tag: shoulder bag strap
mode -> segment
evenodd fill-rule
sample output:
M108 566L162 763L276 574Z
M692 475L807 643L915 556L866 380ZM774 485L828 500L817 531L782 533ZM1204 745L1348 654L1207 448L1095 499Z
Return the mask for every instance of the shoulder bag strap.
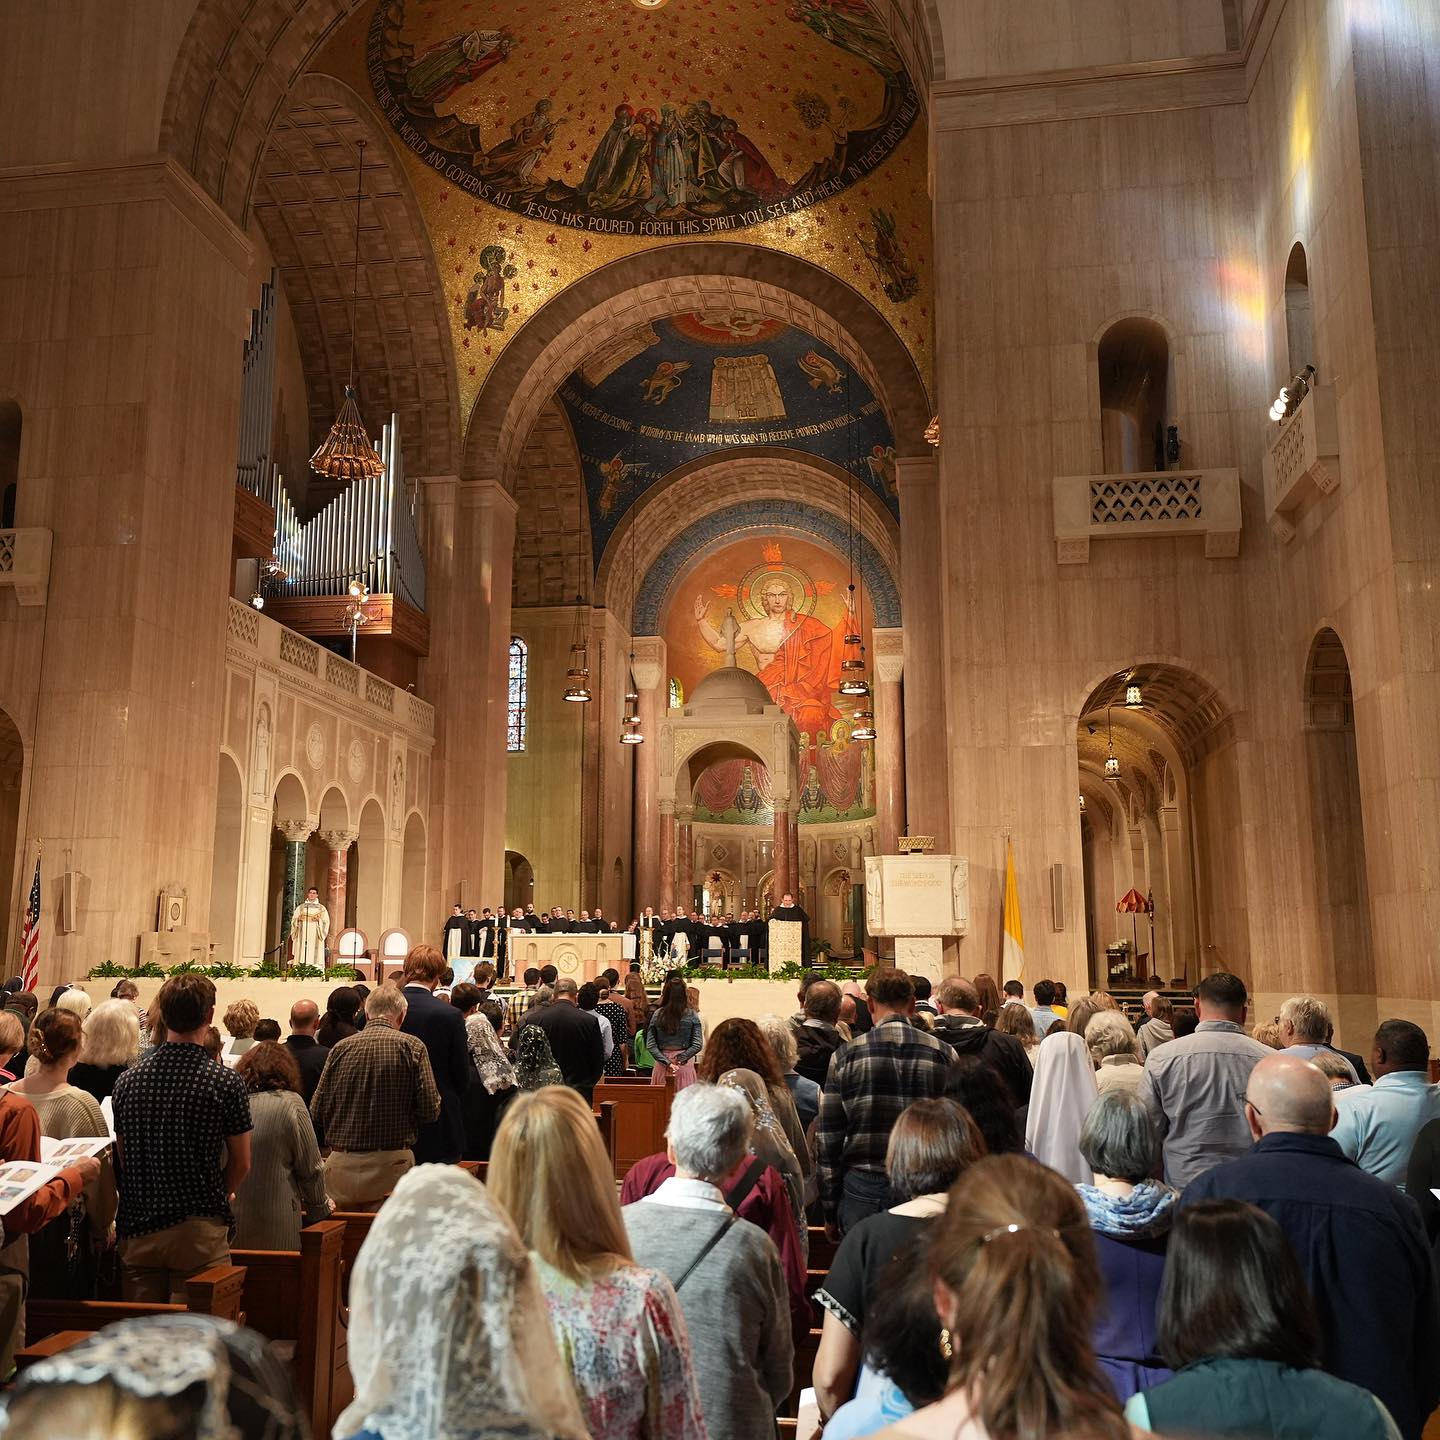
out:
M730 1191L726 1193L725 1198L732 1211L737 1213L740 1207L755 1188L766 1166L766 1161L756 1155L752 1160Z
M692 1274L724 1236L735 1221L734 1214L727 1214L722 1222L680 1277L674 1283L674 1289L677 1293Z

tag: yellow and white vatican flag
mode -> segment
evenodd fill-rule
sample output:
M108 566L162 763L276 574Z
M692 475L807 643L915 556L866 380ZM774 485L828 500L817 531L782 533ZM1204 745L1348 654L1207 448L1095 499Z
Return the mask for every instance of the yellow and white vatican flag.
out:
M1007 837L1004 900L1004 927L1002 961L1002 980L1017 979L1022 977L1024 962L1023 932L1013 849Z

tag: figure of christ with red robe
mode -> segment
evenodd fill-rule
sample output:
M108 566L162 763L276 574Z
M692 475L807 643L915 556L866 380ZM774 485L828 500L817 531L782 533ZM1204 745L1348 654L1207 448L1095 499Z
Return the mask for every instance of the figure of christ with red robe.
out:
M785 636L770 662L757 673L775 701L794 721L798 729L808 735L813 750L820 736L828 733L830 725L841 716L834 699L843 653L844 620L833 629L817 618L786 609Z

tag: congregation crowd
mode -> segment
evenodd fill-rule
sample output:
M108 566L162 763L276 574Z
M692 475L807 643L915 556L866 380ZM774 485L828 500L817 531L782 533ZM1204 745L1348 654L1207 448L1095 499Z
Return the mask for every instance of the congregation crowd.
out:
M1207 976L1184 1005L1151 991L1138 1026L1102 991L1071 1001L1059 983L923 978L880 966L861 984L806 976L795 1015L703 1022L696 993L673 971L653 1001L637 972L579 985L546 967L502 1000L491 963L458 984L439 948L417 946L394 981L296 1003L283 1029L244 1000L216 1019L214 983L197 973L171 977L145 1012L128 981L94 1008L85 990L11 994L0 1020L0 1159L38 1159L40 1137L115 1136L107 1156L68 1167L7 1216L0 1262L0 1365L10 1374L29 1295L165 1300L235 1249L297 1250L301 1227L337 1210L377 1212L351 1277L348 1348L356 1394L334 1427L337 1440L460 1440L464 1437L763 1440L801 1381L813 1385L823 1440L993 1440L1170 1435L1417 1440L1440 1400L1440 1087L1430 1081L1428 1036L1410 1020L1384 1020L1364 1055L1336 1049L1327 1005L1300 994L1252 1029L1244 983L1224 972ZM286 1373L255 1334L203 1316L127 1320L27 1369L11 1392L2 1436L305 1436ZM673 1089L664 1151L632 1165L619 1188L591 1101L601 1077L644 1071ZM821 1227L830 1259L818 1290L808 1278ZM488 1161L484 1184L453 1162Z

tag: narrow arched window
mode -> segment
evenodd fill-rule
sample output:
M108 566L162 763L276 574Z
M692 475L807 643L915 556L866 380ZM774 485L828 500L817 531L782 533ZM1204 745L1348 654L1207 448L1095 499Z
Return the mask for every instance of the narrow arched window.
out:
M1295 375L1307 366L1315 364L1312 309L1309 284L1307 256L1303 245L1298 242L1292 248L1287 263L1284 286L1288 375Z
M677 709L682 707L684 703L684 691L680 679L671 676L668 687L668 704L670 709Z
M508 655L507 739L507 750L513 752L524 751L526 747L526 721L528 672L528 648L520 637L512 635Z
M0 529L15 528L21 424L21 413L18 405L11 401L0 400Z

